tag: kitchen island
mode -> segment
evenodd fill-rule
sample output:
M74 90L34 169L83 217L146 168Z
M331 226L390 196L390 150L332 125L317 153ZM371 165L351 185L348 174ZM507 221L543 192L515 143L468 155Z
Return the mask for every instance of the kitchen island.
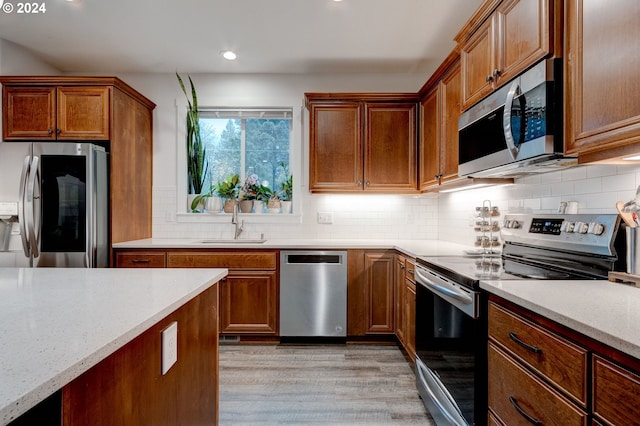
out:
M57 395L63 424L131 424L150 415L163 419L158 424L170 424L189 415L214 415L209 423L214 425L217 403L217 282L226 276L227 269L132 270L128 269L0 268L0 424L7 424L46 399ZM177 362L163 375L161 371L162 331L177 321ZM186 404L197 404L205 401L203 412L194 413Z

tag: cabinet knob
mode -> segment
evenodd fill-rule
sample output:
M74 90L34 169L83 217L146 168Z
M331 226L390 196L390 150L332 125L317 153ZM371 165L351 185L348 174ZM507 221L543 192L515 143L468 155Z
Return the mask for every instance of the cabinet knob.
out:
M357 180L357 184L358 186L362 186L363 183L362 180Z
M367 186L370 185L370 181L368 180L366 180L365 183Z
M61 131L58 127L56 130L56 134L60 134Z
M502 72L498 69L494 69L493 72L493 77L498 77L501 73Z
M486 78L486 82L489 82L493 80L493 77L490 75L489 74Z
M50 136L53 132L53 129L51 128L48 129L48 133Z

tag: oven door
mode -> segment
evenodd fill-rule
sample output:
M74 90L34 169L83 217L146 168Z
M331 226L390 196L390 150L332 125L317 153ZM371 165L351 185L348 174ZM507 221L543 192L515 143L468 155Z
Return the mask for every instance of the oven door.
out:
M486 416L486 316L482 308L481 293L455 283L442 276L422 267L416 266L416 361L416 382L419 393L437 425L465 425L482 424Z

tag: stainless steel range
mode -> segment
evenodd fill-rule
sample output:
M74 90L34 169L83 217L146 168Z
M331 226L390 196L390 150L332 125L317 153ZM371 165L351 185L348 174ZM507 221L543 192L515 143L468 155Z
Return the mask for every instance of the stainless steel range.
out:
M487 380L486 373L487 329L486 296L479 288L479 281L501 279L505 280L532 279L548 280L595 279L607 279L608 271L626 271L624 233L617 214L585 214L571 215L549 214L509 214L504 217L500 234L504 243L502 255L452 256L417 258L416 267L416 362L417 387L425 405L438 425L481 425L487 422Z

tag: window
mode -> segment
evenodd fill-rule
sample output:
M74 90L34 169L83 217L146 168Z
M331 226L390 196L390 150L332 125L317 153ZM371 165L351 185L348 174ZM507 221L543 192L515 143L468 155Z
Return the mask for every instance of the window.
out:
M238 174L243 182L246 176L256 174L261 184L277 192L289 171L292 109L202 109L200 113L200 130L208 163L206 182L216 184L231 175Z

